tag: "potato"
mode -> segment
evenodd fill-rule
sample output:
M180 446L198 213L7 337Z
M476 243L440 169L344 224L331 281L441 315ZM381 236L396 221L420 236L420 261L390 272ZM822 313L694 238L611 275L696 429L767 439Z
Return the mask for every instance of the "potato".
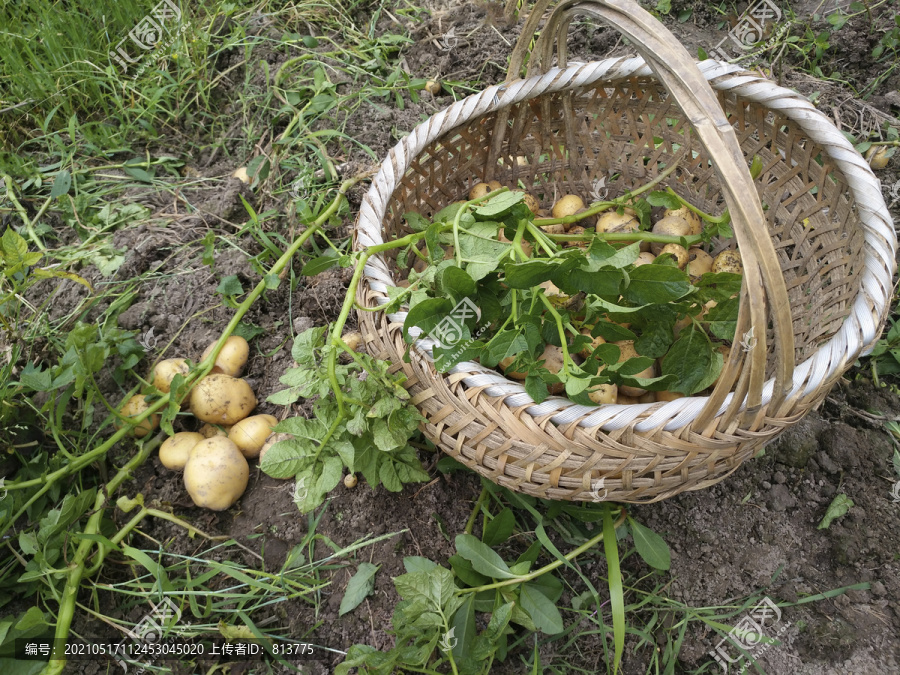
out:
M606 404L612 404L616 403L618 393L616 384L602 384L595 387L588 392L588 395L591 401L599 405Z
M354 331L343 334L341 339L350 349L351 351L358 352L362 344L362 337L361 333L357 331Z
M486 182L479 182L474 185L470 190L468 194L468 199L472 200L481 198L488 194L491 190L489 186Z
M220 436L227 437L231 427L222 427L207 423L204 423L197 432L205 439Z
M879 170L886 167L890 160L889 148L886 146L872 146L867 152L865 157L873 170Z
M282 441L294 439L293 435L286 433L274 433L268 437L260 450L258 457L259 462L261 463L267 451L275 444Z
M184 467L184 484L194 503L198 506L221 512L233 505L246 489L249 479L249 465L235 444L227 438L217 437L201 441L194 446Z
M685 219L670 216L659 221L653 226L652 231L655 234L671 236L689 236L691 233L691 225ZM659 255L666 244L658 242L651 242L650 249L655 255Z
M655 260L655 256L650 252L641 252L638 257L633 264L636 267L641 266L647 264L652 264Z
M596 232L600 233L613 232L622 232L637 231L639 228L639 222L635 217L635 212L627 207L622 215L618 214L614 209L603 213L598 216L595 228Z
M425 85L425 90L431 94L436 95L441 92L441 83L436 80L428 80Z
M261 448L272 433L272 428L279 422L273 415L254 415L246 418L234 424L228 434L228 438L234 443L246 458L258 458Z
M243 337L237 336L230 336L226 340L215 361L212 373L221 373L234 377L238 376L246 363L249 355L249 345ZM201 356L201 363L212 353L217 341L211 344L206 348Z
M676 400L684 397L684 394L673 392L667 391L656 391L656 400L659 402L668 402Z
M172 470L181 471L184 467L189 457L190 453L199 442L205 439L200 433L194 432L179 432L167 439L161 446L159 450L159 457L162 464L167 468Z
M561 218L573 215L586 206L583 201L578 195L565 195L558 200L553 206L551 210L551 216L554 218Z
M713 263L713 259L705 250L698 248L691 248L688 252L688 263L685 268L693 284L697 282L703 274L710 272Z
M640 356L634 347L632 340L614 342L614 344L620 348L620 355L618 362L620 363L629 359ZM630 397L639 397L646 393L647 390L637 387L623 385L618 388L620 396L623 395ZM644 378L650 378L658 376L655 363L646 369L635 375L635 377Z
M190 394L190 410L201 421L225 425L231 425L247 417L257 405L257 400L252 390L246 381L221 374L213 374L198 382Z
M580 225L586 228L595 229L597 220L596 214L581 218L577 221ZM576 215L583 213L588 210L588 206L580 209L576 213Z
M588 358L598 346L606 342L604 338L600 336L594 337L591 336L591 328L586 327L581 329L581 334L590 337L592 341L591 344L580 351L578 354L584 358Z
M677 209L666 209L664 213L664 218L673 217L686 221L690 226L690 234L695 235L701 234L703 229L703 223L699 216L687 207L683 206Z
M617 393L616 404L623 405L632 405L637 404L640 402L638 398L633 396L629 396L621 393Z
M535 196L525 191L524 203L534 215L541 215L539 212L541 211L540 207L540 203ZM543 217L546 217L546 214L543 214Z
M563 369L563 354L561 348L551 345L547 345L539 359L544 361L544 367L552 373L557 374ZM547 386L551 394L563 394L566 386L562 383L555 383Z
M730 273L743 274L743 267L740 254L737 250L731 249L726 249L717 255L713 261L711 272L716 273L721 273L725 272Z
M549 298L567 298L568 296L561 291L553 282L548 280L538 285L538 288L544 289L544 294Z
M345 475L343 482L346 487L352 489L358 484L358 480L356 475L352 473Z
M509 370L508 369L515 359L515 356L510 356L501 360L498 365L504 373L505 376L514 380L523 381L527 378L527 372L520 372Z
M150 407L143 395L135 395L124 402L120 409L121 415L128 418L132 418L137 416L146 411ZM157 414L152 414L139 424L130 428L129 433L136 437L141 438L154 431L159 426L160 416ZM114 424L117 430L127 425L124 421L117 418Z
M246 167L240 167L233 172L232 177L238 178L241 182L245 184L250 184L251 180Z
M674 258L678 267L683 269L687 263L689 258L687 249L677 244L666 244L662 249L659 256L669 254Z
M548 234L555 235L561 235L566 233L565 225L559 223L546 225L540 227L541 230Z
M185 376L189 373L189 368L185 359L178 358L164 360L158 363L153 369L149 378L156 389L163 393L169 393L171 383L177 373Z
M647 392L638 398L638 403L655 403L656 399L655 392L651 391L647 391Z

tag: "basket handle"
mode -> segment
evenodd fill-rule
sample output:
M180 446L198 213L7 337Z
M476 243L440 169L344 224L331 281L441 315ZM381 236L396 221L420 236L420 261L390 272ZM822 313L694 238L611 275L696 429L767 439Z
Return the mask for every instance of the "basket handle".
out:
M769 320L774 333L775 385L769 410L778 410L791 386L795 364L793 327L787 290L758 196L731 123L727 119L712 89L687 51L663 25L632 0L564 0L555 8L535 45L528 69L528 75L549 72L554 43L557 47L559 67L566 67L566 38L568 27L575 15L586 14L603 20L628 38L682 110L713 163L721 184L744 265L737 339L718 382L694 424L694 429L712 435L716 429L705 427L715 418L722 403L737 381L737 390L723 418L727 426L736 417L746 394L750 429L761 424L761 399L765 377ZM538 0L526 22L512 55L507 81L517 78L540 19L552 0ZM737 344L750 328L753 341L739 348ZM749 374L741 367L744 357L750 362Z

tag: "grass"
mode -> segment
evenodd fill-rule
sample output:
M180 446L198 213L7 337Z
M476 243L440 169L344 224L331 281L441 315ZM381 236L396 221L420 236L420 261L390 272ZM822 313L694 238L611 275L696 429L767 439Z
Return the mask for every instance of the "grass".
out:
M127 70L108 55L159 2L47 1L22 14L7 3L0 12L0 217L5 229L0 246L0 435L8 451L0 484L0 607L0 667L7 668L14 639L74 635L88 619L122 636L148 608L147 601L169 597L190 620L190 636L207 639L224 634L276 641L307 639L291 630L285 608L303 602L323 616L330 575L363 557L372 538L342 547L315 532L323 511L309 515L306 532L278 572L266 572L256 550L208 535L163 505L146 503L130 479L156 448L158 437L130 443L115 411L119 400L138 389L150 351L148 336L120 328L118 318L145 289L189 268L119 276L127 252L117 247L116 233L157 224L137 198L154 194L192 213L187 188L220 186L223 176L197 176L199 163L246 165L260 212L244 200L238 223L218 222L193 241L170 243L172 260L189 255L220 278L222 291L181 326L225 305L232 317L222 334L256 329L246 317L253 304L283 282L295 291L301 280L291 264L307 248L317 256L332 240L338 256L349 248L347 237L313 238L315 228L335 228L351 216L340 179L352 159L371 168L383 158L350 130L349 120L370 110L400 110L421 100L426 79L409 75L401 59L411 37L395 19L419 17L422 10L409 2L221 2L201 8L185 2L173 43L151 49ZM457 663L438 646L452 620L486 651L481 670L504 656L533 672L612 672L624 649L645 659L648 672L674 672L686 636L701 630L722 632L760 597L756 595L726 607L690 607L668 598L665 569L652 571L633 537L641 525L629 520L612 529L623 512L531 501L487 485L465 529L448 536L468 534L501 557L515 578L513 584L488 578L453 591L470 613L457 620L456 607L416 654L396 654L413 672L455 671ZM766 54L794 61L817 76L843 80L829 69L828 36L799 24ZM538 604L547 596L566 627L553 635L539 630L522 616L498 618L524 595ZM215 268L215 254L229 248L239 251L264 280L249 292ZM203 541L194 554L176 553L145 532L149 521L168 523ZM64 278L81 284L90 264L100 269L100 278L70 306L58 308L49 284ZM897 331L890 331L871 362L875 380L896 374ZM881 28L872 57L886 63L897 56L899 27ZM483 87L480 82L443 82L456 98ZM430 561L459 576L467 571L465 559ZM177 395L153 401L171 425ZM862 15L853 10L825 32L831 34ZM589 579L577 566L589 560L604 576ZM238 552L256 562L251 569L228 561ZM396 633L417 641L403 621L401 603ZM567 558L587 542L606 545ZM377 673L378 655L358 651ZM192 377L198 378L213 365L205 362ZM46 672L62 670L58 660Z

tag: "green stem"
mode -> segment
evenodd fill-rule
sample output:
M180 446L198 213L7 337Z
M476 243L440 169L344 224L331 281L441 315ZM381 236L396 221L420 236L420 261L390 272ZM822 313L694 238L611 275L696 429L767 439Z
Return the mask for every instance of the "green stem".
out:
M558 331L561 343L561 349L563 353L563 373L568 374L568 364L570 360L567 348L567 340L563 323L561 317L544 293L540 293L540 299L554 318Z
M465 527L465 533L472 534L477 516L482 506L489 495L488 494L488 489L483 487Z
M569 553L545 566L525 575L477 587L457 589L456 594L473 593L500 588L530 581L561 566L594 547L604 539L604 534L601 530L597 535ZM627 514L624 509L614 524L614 528L618 528L625 520Z
M29 237L32 241L43 253L47 253L47 249L34 230L33 224L44 214L51 202L49 196L33 219L29 218L24 208L15 195L12 180L10 176L3 174L2 177L6 187L6 194L15 207L17 211L24 223Z
M655 234L651 232L637 231L638 232L616 233L565 234L557 235L544 233L546 237L556 242L587 241L594 239L599 239L610 242L626 242L643 241L668 244L681 244L683 239L688 247L702 243L702 235L687 235L683 236Z

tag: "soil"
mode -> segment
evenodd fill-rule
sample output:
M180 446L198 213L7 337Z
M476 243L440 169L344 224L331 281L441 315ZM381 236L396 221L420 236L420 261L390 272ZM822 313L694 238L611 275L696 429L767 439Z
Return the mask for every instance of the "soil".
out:
M900 505L891 497L893 440L885 431L880 415L892 420L900 411L898 395L873 386L864 370L851 370L825 404L725 480L712 488L629 509L633 516L663 536L672 550L671 574L656 577L672 600L696 607L730 605L755 592L777 602L795 603L809 596L859 584L859 588L825 600L784 608L777 629L780 642L758 657L761 670L774 674L847 674L900 673ZM197 175L216 179L182 186L181 202L135 191L129 198L154 212L147 225L117 232L114 244L128 252L114 282L151 271L151 281L140 286L131 305L118 315L118 325L158 340L148 359L198 355L232 316L214 292L223 276L236 275L246 289L261 279L246 259L263 251L250 237L236 241L238 248L219 248L212 269L201 262L201 238L209 231L232 235L244 217L241 194L260 212L270 209L286 214L286 195L257 194L229 175L255 139L240 138L237 126L221 158L209 153L198 159ZM433 481L395 494L365 486L335 488L317 526L316 557L330 554L326 539L345 547L365 536L395 535L359 550L355 559L380 565L372 595L356 610L339 618L337 608L356 563L326 572L318 607L297 598L253 617L284 634L331 650L322 661L307 664L310 673L331 673L346 649L358 643L389 649L391 616L398 599L390 578L403 573L403 556L420 555L444 563L454 552L450 539L463 528L480 488L479 478L467 473L442 474L432 469ZM153 458L138 470L126 492L140 494L209 533L228 535L262 558L266 571L277 572L310 527L293 503L291 481L277 481L252 468L251 485L237 506L220 514L195 508L177 477ZM431 19L416 25L404 54L409 71L417 77L500 82L518 26L504 26L496 4L434 2ZM349 278L345 269L309 278L300 276L265 295L245 319L262 330L253 340L248 372L261 404L258 411L282 417L308 412L308 404L289 410L263 402L280 387L278 378L290 364L291 335L312 325L323 325L337 316ZM454 100L448 93L395 109L385 98L380 108L361 109L346 131L383 157L401 134ZM720 17L706 3L675 0L666 24L692 53L715 45L724 35ZM631 53L630 47L611 30L584 21L570 31L571 59L586 60ZM872 49L871 34L852 23L835 54L845 75L864 86L883 72L863 56ZM604 671L604 644L590 635L574 651L548 640L539 648L543 666L565 661L591 672ZM720 638L695 621L686 632L679 671L719 672L710 654ZM164 520L148 520L141 530L174 554L194 555L205 545ZM779 71L784 83L807 95L819 89L832 99L851 96L847 90L806 77L786 58ZM624 673L645 673L656 645L640 645L628 638ZM868 104L885 116L898 114L886 94L899 88L900 72L878 83ZM55 286L60 318L87 294L83 287L65 282L44 285L44 292ZM827 529L816 528L837 493L851 497L854 507ZM524 673L528 647L494 668L495 673ZM606 574L600 552L584 556L581 569L595 578ZM265 225L287 237L297 229L293 218L280 214ZM362 193L355 189L341 225L350 227ZM650 571L633 555L625 561L626 574L640 576ZM82 634L105 633L79 613L75 628ZM109 616L137 621L141 609L119 610L104 606ZM98 664L71 662L66 672L107 672ZM459 40L445 52L435 46L452 26ZM372 164L363 152L348 151L348 168ZM258 568L260 560L246 551L231 562ZM224 72L244 55L223 54L216 66ZM900 177L895 169L881 173L885 194ZM123 393L108 376L101 383L112 398ZM130 456L124 446L109 456L113 465ZM80 272L92 282L104 281L92 267ZM577 575L562 574L572 588L581 589ZM226 82L244 82L243 65ZM423 462L432 468L437 456L422 451ZM690 7L694 13L682 23L674 17ZM793 3L798 14L819 3ZM270 72L286 57L273 52ZM112 600L100 589L100 606ZM565 594L559 604L567 607L572 594ZM178 137L164 141L177 149ZM115 512L120 526L128 516ZM896 202L891 215L900 221Z

